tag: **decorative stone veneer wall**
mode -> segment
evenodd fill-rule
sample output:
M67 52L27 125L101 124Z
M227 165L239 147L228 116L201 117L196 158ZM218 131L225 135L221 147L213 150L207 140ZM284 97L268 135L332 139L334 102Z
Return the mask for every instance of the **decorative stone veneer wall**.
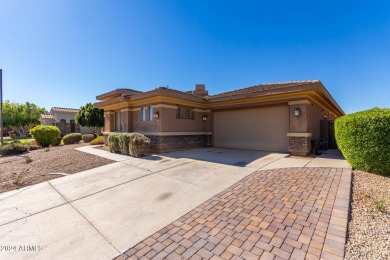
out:
M292 155L299 156L306 156L310 153L311 149L311 144L310 142L311 138L309 137L289 137L289 146L288 148Z
M176 136L148 136L151 140L151 151L156 153L172 151L177 150L187 149L199 147L212 147L212 135L178 135Z
M71 130L71 124L69 123L55 123L55 127L56 125L59 129L61 133L61 136L72 133ZM80 133L80 125L76 124L75 123L75 128L73 133Z
M152 153L158 153L195 148L204 147L212 147L212 135L178 135L176 136L148 136L151 140L151 145L150 149ZM108 144L108 137L110 133L103 133L104 137L104 141L107 146Z

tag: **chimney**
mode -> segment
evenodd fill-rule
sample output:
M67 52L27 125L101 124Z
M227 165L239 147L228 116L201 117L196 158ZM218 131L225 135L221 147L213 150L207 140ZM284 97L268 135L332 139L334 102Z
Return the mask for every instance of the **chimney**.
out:
M205 86L205 84L196 84L195 90L191 92L193 93L191 94L197 95L203 97L208 95L208 91L206 91Z

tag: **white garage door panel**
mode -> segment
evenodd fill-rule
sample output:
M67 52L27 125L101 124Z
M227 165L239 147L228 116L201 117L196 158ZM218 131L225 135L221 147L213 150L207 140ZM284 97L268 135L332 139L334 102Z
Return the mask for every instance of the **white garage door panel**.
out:
M288 148L288 139L287 134L289 127L289 109L288 106L278 107L255 109L215 112L214 117L214 146L219 147L261 150L287 152Z

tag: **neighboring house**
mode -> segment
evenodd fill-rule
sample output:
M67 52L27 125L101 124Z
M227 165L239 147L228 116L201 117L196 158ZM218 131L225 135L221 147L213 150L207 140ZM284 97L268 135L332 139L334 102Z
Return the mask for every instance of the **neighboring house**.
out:
M75 123L75 116L79 109L67 108L54 107L50 109L50 113L45 114L41 114L39 120L42 125L52 125L57 126L60 130L62 136L71 133L81 133L83 134L88 133L92 133L94 132L93 128L83 127Z
M283 82L264 84L213 95L208 95L204 84L197 84L194 91L184 92L163 87L146 92L142 92L130 89L118 89L95 97L100 101L93 105L104 110L105 120L104 133L105 137L114 132L140 132L150 137L152 141L152 148L156 152L207 146L285 152L289 152L294 155L309 155L311 148L311 140L320 140L325 144L329 144L330 148L336 148L332 128L334 119L343 115L343 111L318 79L306 81Z

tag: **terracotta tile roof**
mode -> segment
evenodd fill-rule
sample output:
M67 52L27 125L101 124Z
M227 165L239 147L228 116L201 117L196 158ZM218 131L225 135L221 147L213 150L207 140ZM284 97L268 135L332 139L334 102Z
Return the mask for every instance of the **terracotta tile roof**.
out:
M124 95L128 96L141 93L143 92L137 90L125 88L120 88L100 95L95 98L98 100L100 100L112 97L116 97Z
M80 110L79 109L67 108L53 107L53 109L52 107L50 111L51 113L56 112L67 112L76 113Z
M160 87L153 90L141 93L139 93L136 95L123 95L126 96L131 97L131 100L134 100L149 97L151 96L162 95L173 97L180 98L193 101L204 102L203 98L199 96L185 92L165 87Z
M53 114L47 113L46 114L42 114L39 116L43 119L54 119L54 118Z
M228 99L236 96L249 95L253 95L257 93L266 92L272 92L276 90L285 90L289 88L312 84L316 83L320 83L320 81L318 80L306 80L304 81L300 81L282 82L270 83L262 84L250 87L248 87L236 90L213 95L206 96L205 99L208 100L212 101L215 99Z

